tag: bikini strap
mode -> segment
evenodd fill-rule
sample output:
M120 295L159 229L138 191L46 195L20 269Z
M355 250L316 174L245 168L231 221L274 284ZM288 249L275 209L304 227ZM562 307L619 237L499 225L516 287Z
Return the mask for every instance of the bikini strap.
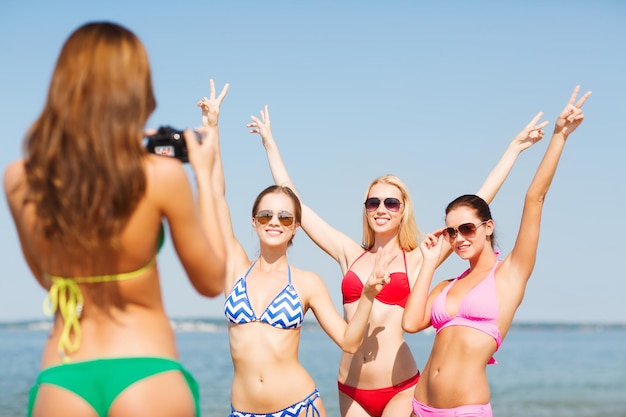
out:
M65 277L48 274L44 274L46 278L54 282L61 280L71 280L77 283L97 283L128 280L134 278L142 274L151 268L156 264L156 257L153 257L148 264L136 270L128 272L113 274L101 275L82 277Z
M288 282L290 286L292 284L291 275L290 265L288 263Z
M252 269L255 265L258 259L254 261L250 266L244 275L243 278L245 280L250 272L251 272Z
M309 415L312 417L320 417L321 415L320 411L317 408L314 403L315 400L320 397L320 394L318 390L319 389L315 389L314 392L309 395L305 400L305 404L306 410L305 417L309 417Z
M64 323L62 331L57 348L63 362L69 362L69 354L76 352L80 345L82 333L79 320L83 311L84 301L84 297L78 284L83 283L96 283L118 281L131 279L143 273L155 265L156 261L156 256L145 266L137 270L125 273L87 277L81 277L69 278L44 274L44 277L52 282L52 284L44 301L43 306L43 310L46 315L53 316L59 311Z
M78 350L81 340L81 331L79 319L82 313L84 302L84 298L80 289L75 281L70 279L52 278L53 282L45 299L43 305L43 310L46 315L53 316L58 310L64 322L62 332L57 346L58 352L64 362L69 362L69 354L73 353Z
M352 263L349 267L348 270L351 270L354 264L360 259L367 253L370 251L368 250L366 250L360 254Z
M403 258L404 260L405 272L408 277L408 268L406 258L406 253L404 249L402 249Z

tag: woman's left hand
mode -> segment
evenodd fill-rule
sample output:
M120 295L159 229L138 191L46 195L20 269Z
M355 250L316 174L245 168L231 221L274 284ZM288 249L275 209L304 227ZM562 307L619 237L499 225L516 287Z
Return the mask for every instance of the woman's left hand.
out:
M584 118L584 114L582 112L582 107L591 94L591 91L587 91L576 103L576 99L580 91L580 87L578 84L573 91L567 104L560 114L555 125L554 134L562 134L564 138L567 138L582 122Z
M216 92L214 80L210 78L210 94L209 98L203 97L196 105L202 109L202 126L217 127L218 123L220 108L222 102L229 88L229 83L226 83L219 95L216 98Z

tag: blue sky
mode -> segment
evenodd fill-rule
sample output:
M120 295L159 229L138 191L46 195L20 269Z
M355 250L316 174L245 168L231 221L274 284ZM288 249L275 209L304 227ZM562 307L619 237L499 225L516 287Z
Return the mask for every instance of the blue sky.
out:
M405 180L415 200L418 223L425 232L443 225L445 205L460 194L475 192L512 138L538 111L545 111L544 119L553 122L576 84L594 93L584 108L586 120L568 142L545 206L538 260L516 322L626 322L623 222L626 203L626 171L623 121L626 91L626 3L619 1L457 1L435 2L403 1L191 1L173 2L4 0L0 5L0 117L3 125L1 167L20 157L22 136L41 110L54 64L62 44L72 31L87 21L110 20L127 26L142 39L150 56L158 107L149 121L149 128L167 124L182 128L200 123L196 101L208 92L208 78L214 78L219 88L226 82L232 84L222 109L221 134L228 193L236 233L252 257L259 251L250 223L250 208L257 193L272 182L260 140L244 128L250 117L268 103L274 132L286 163L304 201L329 222L358 241L361 237L361 206L367 185L376 177L391 172ZM4 266L0 287L0 322L42 318L41 304L45 295L26 267L5 201L0 207L0 260ZM509 253L517 232L524 194L548 142L548 137L521 155L514 170L492 205L501 252ZM193 293L169 241L159 256L165 306L172 317L221 317L223 298L207 299ZM340 309L340 268L300 232L289 254L292 264L321 274ZM436 273L435 281L457 275L465 264L453 256Z

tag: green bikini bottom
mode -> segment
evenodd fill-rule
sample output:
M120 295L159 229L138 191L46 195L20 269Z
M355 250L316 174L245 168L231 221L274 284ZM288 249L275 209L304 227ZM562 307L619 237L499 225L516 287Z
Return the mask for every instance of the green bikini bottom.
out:
M27 417L31 417L40 384L54 385L65 389L81 397L90 404L100 417L106 417L110 407L119 394L131 385L141 380L160 373L171 371L178 371L183 374L194 399L196 413L196 417L200 416L198 384L190 373L182 367L180 363L172 359L156 357L129 357L125 358L118 358L102 359L72 363L49 367L40 372L35 385L30 389Z

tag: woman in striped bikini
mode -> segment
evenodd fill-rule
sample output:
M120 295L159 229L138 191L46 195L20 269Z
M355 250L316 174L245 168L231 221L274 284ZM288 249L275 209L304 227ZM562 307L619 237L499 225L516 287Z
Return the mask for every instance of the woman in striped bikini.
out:
M225 180L218 151L218 161L213 172L213 183L227 248L227 263L224 311L228 323L230 348L234 369L231 397L231 417L290 417L301 416L326 417L326 411L314 381L297 359L301 328L306 311L312 310L322 329L346 352L355 352L361 343L374 298L389 280L386 269L394 256L383 257L382 250L360 294L360 304L350 325L345 322L334 306L324 282L319 275L295 267L288 262L287 251L300 225L302 209L296 194L287 187L269 186L258 195L252 207L251 220L259 239L259 256L251 260L234 234L225 193ZM216 99L214 82L210 80L211 95L197 103L202 109L203 124L208 124L218 115L220 103L228 88L228 84Z

